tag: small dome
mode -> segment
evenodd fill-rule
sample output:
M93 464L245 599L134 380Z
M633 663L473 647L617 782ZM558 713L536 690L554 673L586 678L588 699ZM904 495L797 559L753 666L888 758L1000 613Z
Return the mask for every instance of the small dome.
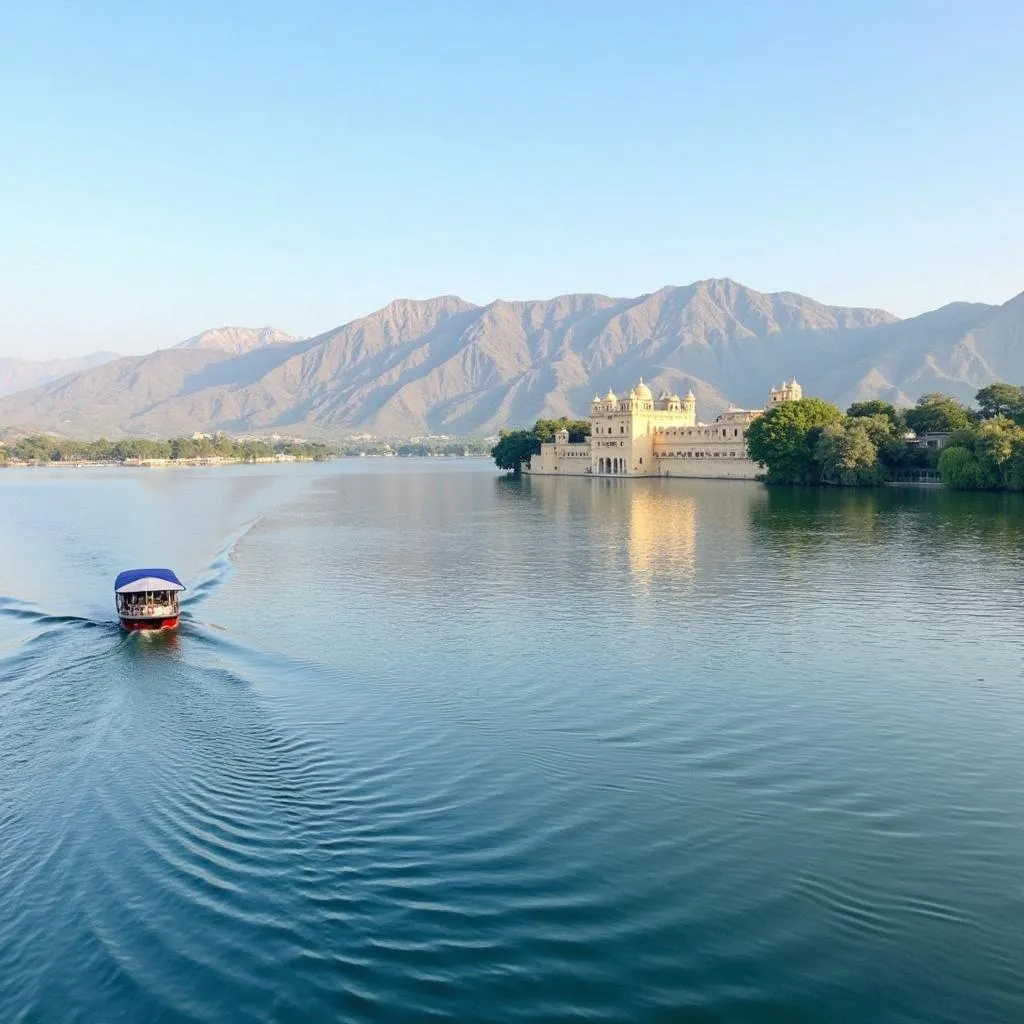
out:
M633 391L633 393L637 399L644 400L653 400L653 396L651 390L645 384L642 377Z
M669 401L675 403L681 403L681 397L677 394L674 393L669 396Z
M691 388L688 392L686 397L687 401L695 401L695 396Z
M614 392L610 388L604 399L607 402L613 402L618 400Z
M592 401L594 403L601 403L601 398L596 393Z

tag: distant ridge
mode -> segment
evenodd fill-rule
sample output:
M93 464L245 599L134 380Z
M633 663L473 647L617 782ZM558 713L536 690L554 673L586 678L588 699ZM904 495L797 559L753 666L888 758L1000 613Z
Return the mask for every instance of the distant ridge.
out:
M219 350L236 354L247 352L253 349L298 340L293 336L274 327L247 328L243 327L225 326L204 331L178 344L175 348L190 349L199 348Z
M725 278L667 287L633 298L578 293L540 301L495 301L481 307L452 295L424 300L404 299L313 338L298 340L273 328L218 328L151 355L118 359L0 400L0 425L84 435L161 435L217 429L239 432L283 432L330 438L357 431L398 436L429 432L479 436L542 417L584 413L594 392L624 387L643 375L654 390L695 391L700 417L709 419L727 405L760 406L769 385L796 374L807 393L838 402L876 396L909 403L926 391L943 390L969 400L978 388L998 378L1024 382L1024 293L1000 306L958 303L903 321L880 309L826 305L793 292L761 293Z
M118 354L111 352L96 352L82 357L57 359L45 361L33 361L9 358L0 358L0 396L43 385L64 376L105 363L118 358Z

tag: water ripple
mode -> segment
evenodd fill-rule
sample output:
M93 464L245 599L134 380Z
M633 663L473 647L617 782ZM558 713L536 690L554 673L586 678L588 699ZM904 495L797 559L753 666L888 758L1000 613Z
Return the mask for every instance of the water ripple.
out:
M123 636L111 621L47 613L26 599L0 596L0 978L2 1020L795 1020L1011 1020L1024 1016L1019 878L1024 867L1023 679L1024 615L1009 598L1024 568L1016 525L970 506L969 520L923 496L779 496L746 486L589 487L589 480L506 483L457 467L432 474L347 466L324 473L287 506L251 515L193 578L179 634L161 638ZM239 477L215 475L138 486L183 487L182 515L204 487L232 507Z

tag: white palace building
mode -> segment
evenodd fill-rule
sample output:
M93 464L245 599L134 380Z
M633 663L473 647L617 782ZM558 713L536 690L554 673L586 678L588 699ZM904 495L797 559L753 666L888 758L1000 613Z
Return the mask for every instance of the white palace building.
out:
M802 398L802 389L795 379L771 390L768 404L761 410L728 409L710 425L696 421L696 399L691 390L684 399L669 393L656 399L642 380L623 398L610 391L604 398L595 397L591 405L591 436L583 442L570 443L567 430L559 431L554 442L542 444L540 453L532 456L527 472L538 475L754 479L764 471L761 466L747 457L746 431L751 422L776 405Z

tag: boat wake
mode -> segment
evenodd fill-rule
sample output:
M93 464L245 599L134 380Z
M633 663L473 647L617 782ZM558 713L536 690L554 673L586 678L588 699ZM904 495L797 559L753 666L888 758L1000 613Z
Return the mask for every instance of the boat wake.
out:
M116 616L106 617L51 613L32 603L13 596L0 595L0 621L19 622L40 627L43 631L20 639L17 645L18 650L46 639L54 639L55 631L80 628L104 630L114 637L121 635ZM219 630L215 625L203 622L195 616L194 609L208 599L227 582L232 574L234 557L237 545L261 520L257 517L234 531L181 601L183 630L187 633L194 630ZM159 634L147 635L143 630L142 640L154 640ZM0 663L5 660L0 645Z
M0 618L30 622L46 626L76 625L87 627L103 627L111 625L110 621L100 620L85 616L71 615L62 615L45 612L34 605L15 598L0 596Z
M257 517L235 531L213 558L204 574L195 582L191 584L181 603L183 609L193 607L207 600L228 581L233 571L234 554L239 543L261 520Z

